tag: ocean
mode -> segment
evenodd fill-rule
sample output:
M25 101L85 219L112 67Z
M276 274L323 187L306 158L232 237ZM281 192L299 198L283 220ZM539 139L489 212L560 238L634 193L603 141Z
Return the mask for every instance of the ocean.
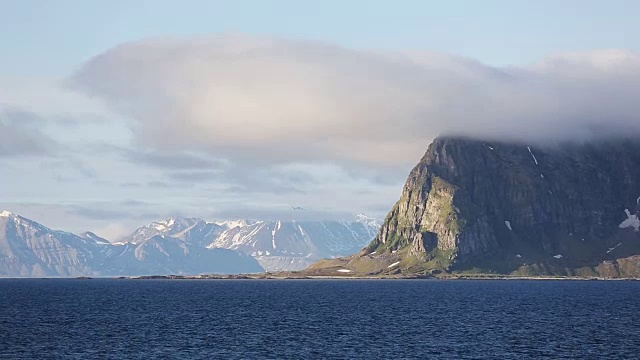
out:
M0 283L0 358L5 359L331 359L516 359L539 358L562 359L636 359L640 357L640 281L442 280L188 280L78 279L2 279Z

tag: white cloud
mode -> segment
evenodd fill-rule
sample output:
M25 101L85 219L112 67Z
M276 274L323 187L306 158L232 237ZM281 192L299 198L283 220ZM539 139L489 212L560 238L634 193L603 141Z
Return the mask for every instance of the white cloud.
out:
M37 117L30 113L19 111L4 111L0 107L0 158L7 156L13 157L18 156L40 156L47 155L56 151L59 146L56 142L41 131L39 126Z
M61 118L66 117L77 118L80 114L85 118L92 117L112 116L101 100L70 90L65 84L65 80L56 78L33 78L0 76L0 108L13 109L25 109L38 116L50 118L54 117Z
M526 141L585 139L599 136L640 134L640 55L631 52L612 50L554 55L526 67L495 68L467 58L429 52L396 53L356 50L315 42L232 35L198 39L157 39L125 44L109 50L88 61L68 80L75 92L59 88L57 81L4 81L0 93L0 107L26 110L42 119L33 133L28 123L0 121L4 132L27 129L30 137L11 135L9 140L21 143L4 150L5 155L27 153L46 154L51 147L40 139L51 139L66 151L59 159L66 159L70 153L96 171L93 183L78 174L80 161L64 167L50 159L26 161L5 157L12 167L5 179L11 192L0 194L2 202L39 200L55 203L68 199L93 207L89 202L133 198L159 203L141 207L140 212L167 214L175 211L194 216L285 217L292 206L304 206L306 216L344 218L361 210L381 217L397 198L406 172L418 161L432 138L444 133ZM69 223L69 229L106 227L105 213L89 220L90 211L83 211L84 217L61 214L50 223ZM76 125L42 126L48 119L76 118ZM107 222L136 227L141 220L128 223L113 218ZM109 119L102 122L82 122L94 118ZM39 177L30 175L39 163Z
M133 232L131 227L118 223L113 223L97 229L94 232L95 234L104 238L112 242L116 242L124 238Z
M124 44L91 59L72 78L75 87L103 99L114 108L134 119L135 135L144 145L156 149L206 150L219 157L242 162L280 163L321 160L349 164L359 163L381 165L414 163L432 138L443 133L528 141L582 139L608 134L640 133L640 58L638 54L616 50L554 55L531 67L494 68L466 58L434 53L389 53L355 50L322 43L236 35L222 35L197 39L156 39Z

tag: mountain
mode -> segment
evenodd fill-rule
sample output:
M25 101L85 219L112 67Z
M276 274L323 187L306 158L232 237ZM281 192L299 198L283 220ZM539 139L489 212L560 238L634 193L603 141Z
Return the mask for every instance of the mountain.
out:
M418 165L411 171L400 198L386 218L378 234L365 250L353 257L316 263L309 271L321 272L350 271L357 273L382 274L386 273L429 274L443 272L466 273L472 272L529 275L555 275L640 277L640 141L618 140L539 146L485 141L453 137L436 138Z
M319 259L350 255L358 252L372 240L380 226L374 219L362 218L358 221L345 222L335 221L261 221L231 228L224 231L209 247L233 249L254 256L267 271L298 270L305 268Z
M107 245L112 243L108 240L99 236L92 232L88 231L77 235L80 237L86 240L92 240L99 244L103 244Z
M151 223L138 229L121 241L113 243L91 232L85 232L79 235L51 229L38 223L4 210L0 215L0 277L36 277L119 276L216 273L224 274L303 269L319 259L350 255L358 252L372 240L380 225L376 220L359 214L357 220L349 222L327 221L253 221L245 220L209 222L196 218L173 218Z
M217 222L208 222L195 218L173 218L149 224L138 229L123 241L125 243L136 244L143 240L156 235L179 238L189 244L207 247L211 249L230 249L255 257L266 271L291 270L300 270L323 258L329 258L357 253L373 239L380 225L376 220L360 214L355 221L259 221L241 220Z
M0 277L35 277L109 276L132 275L177 274L221 273L254 273L263 271L256 260L239 252L222 249L210 249L189 243L177 237L166 237L157 235L132 243L113 244L91 232L84 233L79 236L71 233L51 229L38 223L4 210L0 215Z
M210 249L186 242L177 238L159 235L155 235L147 239L141 240L135 243L126 243L114 246L108 250L108 261L102 269L103 273L117 275L185 274L196 274L211 273L222 274L255 273L263 272L264 270L253 257L243 255L238 252L224 249Z
M76 276L93 274L98 264L104 261L104 252L108 245L90 238L83 238L67 232L52 230L42 225L8 211L2 211L0 215L0 276L28 277L65 276Z
M135 244L148 239L156 235L169 236L183 241L192 244L205 247L210 244L210 239L216 238L222 232L228 228L226 226L220 225L202 220L198 218L171 218L163 221L153 222L145 226L139 228L132 234L123 241Z

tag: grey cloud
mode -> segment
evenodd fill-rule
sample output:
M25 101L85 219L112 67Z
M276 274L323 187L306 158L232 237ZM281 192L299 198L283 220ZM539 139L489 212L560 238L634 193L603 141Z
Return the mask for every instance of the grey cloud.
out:
M640 56L635 53L613 50L554 55L533 66L496 68L466 58L426 52L396 53L354 50L317 42L243 36L222 35L203 39L157 39L124 44L91 59L70 79L74 87L103 99L115 109L134 119L132 126L139 142L158 151L182 150L205 151L233 162L248 164L333 161L347 167L357 164L373 166L404 166L417 161L431 139L440 134L464 135L489 139L527 141L585 140L605 136L640 135Z
M194 184L192 183L213 182L217 182L218 178L219 172L206 170L186 170L184 171L167 172L167 175L169 179L183 183L187 183Z
M288 169L281 169L270 166L256 166L252 167L248 166L228 165L215 170L191 170L167 171L165 174L169 180L185 184L201 184L206 183L217 184L225 187L226 192L250 194L251 193L277 193L281 194L292 193L301 193L300 187L310 185L316 184L317 180L310 174L304 171L300 171Z
M95 168L92 164L73 155L65 152L63 155L56 158L48 159L41 161L40 168L44 171L53 171L55 179L61 182L67 182L77 180L79 176L86 179L97 179L98 174ZM100 180L94 180L98 183L104 183Z
M84 202L63 204L59 203L54 204L40 203L6 202L0 205L0 209L7 209L54 229L60 229L73 232L78 234L84 231L90 230L110 240L116 240L127 234L131 233L135 228L151 221L163 218L165 214L161 211L152 211L156 208L152 203L145 207L141 206L128 206L124 203L112 202Z
M10 202L3 205L9 210L14 211L23 216L29 217L32 216L35 221L43 221L44 225L50 226L57 228L58 224L52 223L46 219L46 215L50 214L58 220L67 216L73 218L78 218L92 220L117 220L141 217L131 209L127 209L126 205L114 203L100 202L60 203L55 204Z
M69 214L84 218L99 220L119 220L127 217L127 214L125 214L121 211L107 209L100 207L94 207L75 205L71 206L67 210Z
M366 180L373 184L385 186L402 184L406 179L406 172L402 171L397 171L397 167L386 165L380 165L375 167L367 166L360 164L353 164L353 165L344 169L345 175L352 179ZM419 158L418 156L414 156L414 158ZM427 146L425 143L425 150Z
M183 152L170 152L144 151L128 149L124 150L129 160L134 163L138 163L159 168L172 169L186 169L209 168L220 167L221 163L219 160L208 158L202 155Z
M302 187L306 187L317 183L316 179L310 174L303 171L299 171L288 169L280 169L272 167L250 167L234 166L223 173L223 180L228 186L227 191L241 193L277 193L282 194L303 192Z
M157 181L153 180L155 181L140 182L134 181L130 181L117 183L118 186L126 188L143 188L147 187L154 188L168 188L172 186L168 183L163 181Z
M57 151L59 146L56 142L41 131L42 120L35 114L30 112L13 109L4 109L0 111L0 157L31 156L48 156Z
M95 168L90 164L85 161L75 158L71 157L66 159L68 167L69 166L82 175L87 178L97 178L97 172Z
M133 199L128 199L120 202L119 205L125 206L128 207L137 207L149 206L153 205L147 202Z
M212 217L219 220L234 219L269 220L274 220L287 221L291 220L300 221L311 220L315 221L322 220L337 220L342 221L349 220L353 220L355 215L345 211L340 211L320 209L308 209L293 211L291 207L283 208L277 208L250 206L240 206L232 207L230 206L214 211Z
M0 113L2 114L2 117L9 121L14 123L18 123L25 126L39 126L44 123L44 119L41 118L41 116L33 112L14 107L10 107L4 106Z
M67 205L62 207L69 214L81 218L93 220L111 221L134 220L145 221L151 219L157 219L163 216L162 212L148 210L154 207L150 204L146 204L141 202L127 201L116 203L112 203L102 202Z
M123 182L119 184L119 186L127 188L139 188L143 187L143 184L138 182L133 182L129 181L131 182Z
M258 180L252 183L246 182L240 182L233 184L228 185L225 190L230 193L241 194L255 194L262 193L279 194L284 195L292 193L301 193L305 192L293 186L287 186L275 183L267 180L268 181L262 181Z
M163 181L148 181L146 184L146 186L150 187L163 188L167 188L172 186L168 183Z
M170 151L154 149L147 149L135 146L131 147L120 146L107 143L98 143L86 147L84 150L96 155L113 154L135 165L142 165L163 170L210 169L220 167L224 165L224 161L220 159L215 158L209 154L200 152L177 150Z

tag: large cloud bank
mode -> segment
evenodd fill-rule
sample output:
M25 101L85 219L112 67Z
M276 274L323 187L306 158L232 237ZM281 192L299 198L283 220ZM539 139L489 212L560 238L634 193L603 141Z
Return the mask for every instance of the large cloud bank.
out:
M264 164L318 161L382 166L413 162L420 157L431 139L440 134L466 135L494 140L540 141L585 140L605 136L640 134L640 55L626 51L610 50L554 55L528 67L495 68L466 58L434 53L396 53L355 50L323 43L236 35L195 39L156 39L125 44L106 51L87 62L70 78L73 87L105 100L113 108L132 119L132 128L141 146L153 150L206 151L218 158L238 162L258 162Z

